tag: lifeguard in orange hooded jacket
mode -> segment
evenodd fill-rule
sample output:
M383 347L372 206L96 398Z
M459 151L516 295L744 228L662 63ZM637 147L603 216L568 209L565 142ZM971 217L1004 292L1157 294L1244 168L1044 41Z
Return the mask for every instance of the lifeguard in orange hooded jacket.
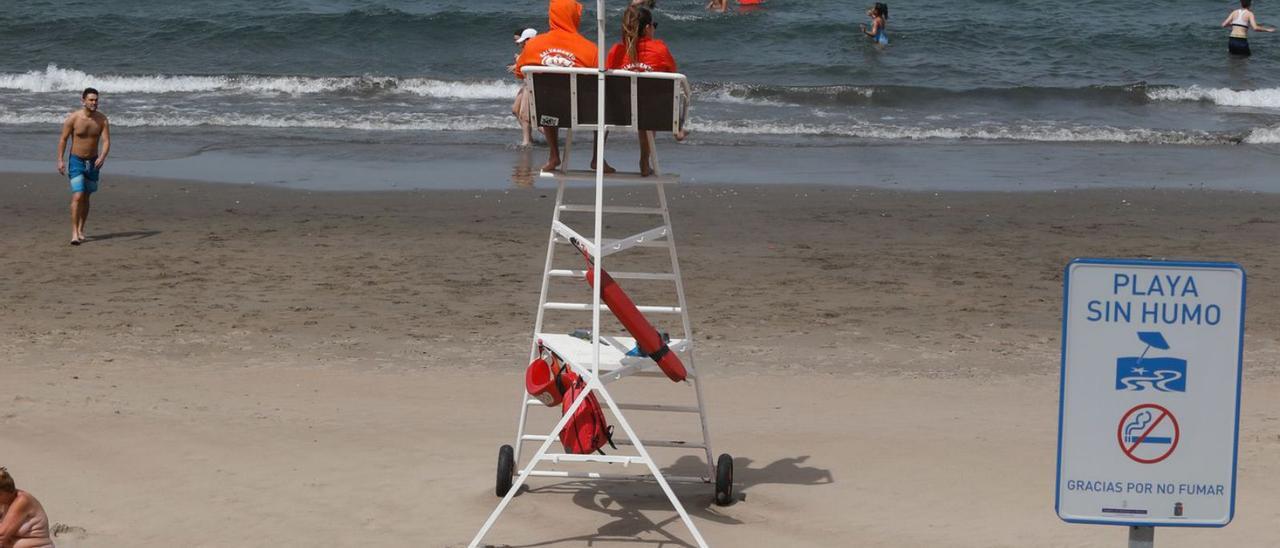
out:
M516 63L516 77L524 79L523 67L531 65L594 68L598 67L598 50L596 44L583 37L578 31L583 9L582 5L575 0L550 0L548 11L550 30L533 38L528 41ZM542 127L549 146L549 159L542 169L548 171L558 169L560 162L558 139L558 127ZM613 170L606 165L606 171Z

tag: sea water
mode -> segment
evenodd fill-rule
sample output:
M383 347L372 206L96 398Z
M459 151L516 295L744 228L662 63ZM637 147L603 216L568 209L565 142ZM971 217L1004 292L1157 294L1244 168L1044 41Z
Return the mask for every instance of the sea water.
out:
M659 0L657 28L695 88L691 138L673 158L740 158L748 167L702 170L726 181L753 179L937 187L937 180L972 180L972 188L1069 183L1215 185L1237 180L1243 187L1268 190L1280 145L1280 36L1255 34L1252 59L1231 59L1226 52L1226 32L1217 25L1234 6L1228 2L1172 0L1158 6L1109 1L1053 2L970 0L890 2L889 48L876 48L858 32L866 18L861 5L817 0L768 0L761 8L708 14L699 0ZM524 27L547 29L545 0L213 0L206 2L35 0L4 3L0 24L0 170L47 164L58 124L78 103L81 88L97 87L119 148L113 156L141 174L240 179L279 182L339 179L338 187L448 184L481 185L496 174L502 185L525 159L513 148L519 133L509 109L518 84L506 69L516 51L511 34ZM293 157L331 163L336 155L349 163L313 173L279 169ZM607 2L605 39L616 42L623 1ZM411 164L430 158L447 167L449 181ZM595 2L584 10L583 34L595 39ZM199 156L212 173L185 173L183 160ZM243 164L246 174L223 168L226 157L262 159ZM1280 21L1280 13L1259 5L1259 21ZM1161 170L1169 157L1185 158L1186 169ZM467 165L500 154L505 167ZM359 175L379 166L392 166L385 178ZM1041 168L1024 173L1027 161Z

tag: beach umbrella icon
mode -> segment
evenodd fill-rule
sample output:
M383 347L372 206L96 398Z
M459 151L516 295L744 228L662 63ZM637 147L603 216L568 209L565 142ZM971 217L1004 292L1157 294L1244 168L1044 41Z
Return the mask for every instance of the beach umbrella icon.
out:
M1148 351L1153 347L1163 350L1167 350L1171 347L1160 332L1149 331L1147 332L1138 332L1137 335L1140 341L1147 345L1134 365L1139 365Z

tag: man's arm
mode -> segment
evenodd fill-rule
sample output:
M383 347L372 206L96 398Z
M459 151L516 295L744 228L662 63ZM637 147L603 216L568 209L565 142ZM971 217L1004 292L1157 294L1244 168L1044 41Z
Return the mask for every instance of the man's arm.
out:
M101 150L95 163L95 168L101 168L109 154L110 146L109 123L105 115L104 115L102 120L103 128L100 140L101 140Z
M21 526L27 516L30 503L26 496L19 495L8 508L0 522L0 548L11 548L19 538L18 533Z
M72 132L74 122L73 115L69 115L63 124L57 148L57 169L60 174L66 175L65 151L67 142ZM1 544L0 548L4 548Z

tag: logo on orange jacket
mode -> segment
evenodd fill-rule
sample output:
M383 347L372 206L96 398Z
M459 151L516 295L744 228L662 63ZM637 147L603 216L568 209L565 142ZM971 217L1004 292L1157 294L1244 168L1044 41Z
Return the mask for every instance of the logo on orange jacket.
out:
M540 64L544 66L565 67L573 67L577 65L576 56L572 53L566 50L557 48L550 48L540 53Z

